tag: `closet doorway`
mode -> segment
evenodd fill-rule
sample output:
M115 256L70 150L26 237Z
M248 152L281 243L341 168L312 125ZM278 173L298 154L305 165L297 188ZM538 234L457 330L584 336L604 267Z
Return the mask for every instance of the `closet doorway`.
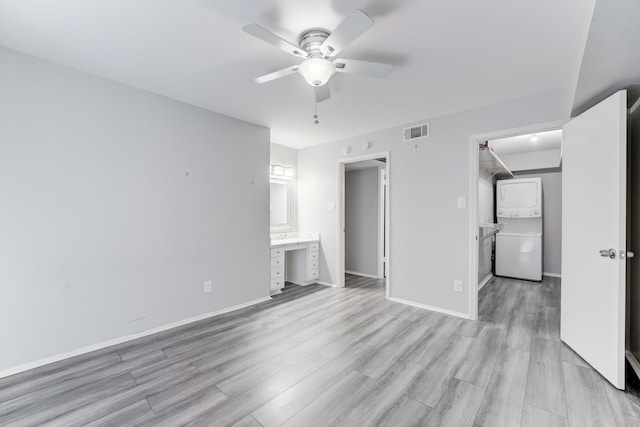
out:
M339 287L346 287L345 275L380 280L385 280L386 296L389 297L389 153L385 152L339 160L338 167L338 188L339 214L338 233L340 237L338 255L339 272L338 273Z
M560 277L561 225L561 128L563 121L544 124L471 136L470 145L471 154L470 231L470 267L469 288L470 318L478 319L478 292L494 276L521 278L525 280L541 280L542 276ZM496 194L496 184L500 181L531 179L542 180L542 207L539 218L514 220L501 218L496 209L497 197L503 196ZM528 259L513 261L511 251L515 240L517 252L524 247L528 256L538 255L535 261ZM522 271L512 272L505 270L502 266L517 265ZM534 245L539 240L540 248ZM528 278L530 274L537 278Z

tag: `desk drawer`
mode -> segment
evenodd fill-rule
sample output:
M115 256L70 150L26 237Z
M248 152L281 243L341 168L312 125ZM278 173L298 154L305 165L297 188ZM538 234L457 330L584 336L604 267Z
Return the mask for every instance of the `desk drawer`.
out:
M278 290L284 287L284 278L278 278L276 279L272 279L270 282L270 290Z
M317 270L319 266L319 262L316 260L311 260L311 258L308 262L308 266L307 269L310 270Z
M308 249L310 252L313 251L318 251L319 249L319 244L318 242L314 242L309 244Z
M307 271L307 280L313 280L318 279L319 275L319 271L317 270L311 270Z
M284 267L275 267L271 269L270 279L274 279L280 278L284 279Z
M315 251L313 252L308 252L308 257L309 261L313 260L314 261L318 261L319 259L319 252Z
M274 257L271 258L271 267L277 267L284 266L285 258L283 254L282 256Z
M274 248L270 250L271 257L276 257L283 256L285 251L281 248Z

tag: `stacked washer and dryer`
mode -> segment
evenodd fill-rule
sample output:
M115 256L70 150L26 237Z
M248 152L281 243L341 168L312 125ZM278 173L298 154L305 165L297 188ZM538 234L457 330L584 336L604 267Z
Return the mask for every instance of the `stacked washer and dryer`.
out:
M496 185L496 210L497 222L504 224L502 230L496 235L495 250L495 275L537 281L542 281L542 241L543 233L542 198L542 186L541 177L504 180L497 180Z

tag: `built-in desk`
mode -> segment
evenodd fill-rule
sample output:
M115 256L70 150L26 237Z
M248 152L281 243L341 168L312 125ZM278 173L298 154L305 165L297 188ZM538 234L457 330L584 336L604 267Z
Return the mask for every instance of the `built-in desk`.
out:
M319 277L319 260L320 238L318 233L306 233L299 236L271 239L270 260L270 291L272 295L281 293L281 289L285 286L285 281L288 280L299 285L306 285L311 283ZM304 251L302 259L297 259L289 269L285 268L286 251ZM287 269L292 277L286 277Z

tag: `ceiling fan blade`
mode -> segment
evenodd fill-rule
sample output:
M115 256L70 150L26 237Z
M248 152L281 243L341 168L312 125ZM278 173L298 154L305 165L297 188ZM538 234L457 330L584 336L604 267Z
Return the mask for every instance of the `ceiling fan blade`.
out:
M254 79L255 82L260 84L264 83L292 74L296 73L298 70L298 66L296 65L280 70L258 77Z
M353 60L343 59L339 59L334 62L337 72L356 74L364 75L377 78L387 78L390 74L393 68L393 66L389 64L370 62Z
M360 10L356 9L342 21L323 43L320 48L321 52L328 57L332 57L336 55L348 45L360 36L375 23L370 17Z
M255 23L247 25L242 28L245 32L252 35L257 38L282 50L295 56L306 58L309 53L283 39L270 31Z
M330 98L331 95L330 90L329 83L327 83L323 85L318 87L315 87L315 92L316 102L322 102Z

